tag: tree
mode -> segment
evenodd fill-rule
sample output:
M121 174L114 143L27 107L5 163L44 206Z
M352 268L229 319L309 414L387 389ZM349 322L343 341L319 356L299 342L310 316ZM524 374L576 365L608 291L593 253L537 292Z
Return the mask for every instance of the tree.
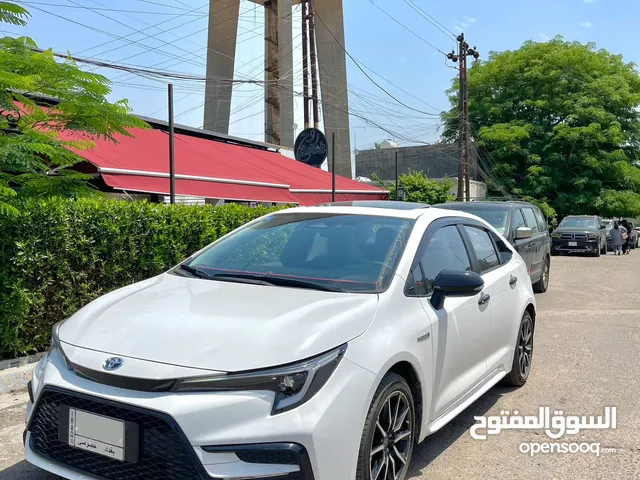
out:
M408 174L403 174L399 175L399 183L404 190L405 194L404 201L411 202L424 203L432 205L454 200L455 196L449 193L454 184L453 180L446 178L440 181L432 180L427 177L422 171L417 171L409 170ZM396 193L395 182L383 182L375 174L371 177L382 186L390 191L390 199L393 200L397 199Z
M640 79L634 64L624 62L622 57L597 48L593 43L566 42L561 36L545 43L525 42L519 50L491 53L487 61L475 63L468 71L470 123L483 163L490 167L491 188L514 195L527 196L546 202L562 216L570 213L614 215L613 206L624 208L626 216L640 215L639 125ZM443 116L446 126L444 137L455 138L459 124L456 93L459 86L455 83L450 91L453 108Z
M89 177L69 168L84 159L75 152L95 147L94 140L100 138L117 143L116 134L132 136L128 129L149 127L146 123L131 115L131 110L126 99L111 103L106 98L111 93L110 82L106 77L79 69L71 56L59 62L51 50L40 50L32 39L25 37L5 37L0 39L0 213L17 212L6 200L16 194L12 186L20 187L20 195L56 195L73 196L88 195L95 191L88 186ZM8 2L0 2L0 20L22 26L29 14L23 8ZM40 107L35 100L44 96L52 101L47 107Z

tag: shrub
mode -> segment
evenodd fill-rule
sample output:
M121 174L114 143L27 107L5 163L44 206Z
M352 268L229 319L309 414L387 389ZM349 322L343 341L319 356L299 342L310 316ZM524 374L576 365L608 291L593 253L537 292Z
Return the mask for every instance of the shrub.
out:
M53 198L45 200L29 200L19 206L20 215L0 216L0 358L8 358L44 350L49 344L51 327L56 322L67 317L89 302L110 291L161 273L224 234L271 210L264 207L250 208L232 204L219 207L151 204L146 202L124 202L102 199L86 199L72 200Z

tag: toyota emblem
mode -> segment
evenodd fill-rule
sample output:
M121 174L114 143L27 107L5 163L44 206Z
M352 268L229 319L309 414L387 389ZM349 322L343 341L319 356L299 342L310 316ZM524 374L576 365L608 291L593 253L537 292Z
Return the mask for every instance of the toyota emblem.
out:
M103 369L107 371L113 371L118 369L123 365L123 361L121 358L117 357L111 357L104 361L103 365Z

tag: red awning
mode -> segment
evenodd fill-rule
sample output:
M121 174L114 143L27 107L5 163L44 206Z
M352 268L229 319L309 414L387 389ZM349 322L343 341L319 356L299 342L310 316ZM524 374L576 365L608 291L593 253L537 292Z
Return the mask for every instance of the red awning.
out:
M256 201L310 205L331 201L331 174L288 158L278 153L180 134L175 134L176 194L233 200ZM168 134L159 130L143 130L135 129L133 138L120 136L117 144L101 140L97 140L95 149L75 152L97 166L105 182L113 188L125 190L169 194L169 181ZM337 175L336 184L338 200L388 199L388 193L378 188ZM64 132L62 137L69 140L80 138L71 132Z
M209 198L214 198L241 201L272 202L277 203L300 203L286 188L274 188L250 185L240 185L194 180L186 180L176 179L176 194ZM170 191L169 179L154 177L134 175L122 175L102 174L105 183L115 189L119 190L161 194L168 195Z

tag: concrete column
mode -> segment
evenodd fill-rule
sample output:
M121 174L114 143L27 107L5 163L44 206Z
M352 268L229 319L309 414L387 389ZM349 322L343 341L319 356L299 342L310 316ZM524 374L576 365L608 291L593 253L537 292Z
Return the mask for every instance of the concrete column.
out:
M280 99L283 95L279 84L280 78L280 63L279 59L280 47L279 35L280 33L280 15L279 0L268 0L264 2L265 16L265 62L264 69L265 91L265 142L278 145L281 143L281 133Z
M219 133L228 134L233 84L230 80L234 78L234 72L240 0L210 0L207 61L206 72L204 116L204 128Z
M281 138L280 145L291 148L294 148L294 125L293 64L292 23L294 20L292 16L292 0L278 0L279 24L279 54L280 76L280 116L281 125L280 132ZM299 14L294 21L300 21Z
M342 0L315 0L315 7L317 14L315 23L316 29L316 37L323 116L325 133L329 140L334 130L336 134L336 174L352 178L349 120L346 62L346 56L343 48L345 44L343 11Z

